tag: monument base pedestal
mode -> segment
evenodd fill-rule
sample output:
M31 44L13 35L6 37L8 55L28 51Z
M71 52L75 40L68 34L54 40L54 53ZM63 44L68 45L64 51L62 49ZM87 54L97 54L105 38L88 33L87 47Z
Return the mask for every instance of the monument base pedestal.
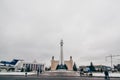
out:
M63 64L59 65L58 63L56 70L63 69L63 70L67 70L68 68L65 63L63 66Z
M79 76L81 75L77 72L73 71L61 70L58 70L54 71L47 71L40 75L44 76L48 75L46 76L50 76L55 77L53 76L57 77L55 76L62 77L67 77L76 76L74 77Z

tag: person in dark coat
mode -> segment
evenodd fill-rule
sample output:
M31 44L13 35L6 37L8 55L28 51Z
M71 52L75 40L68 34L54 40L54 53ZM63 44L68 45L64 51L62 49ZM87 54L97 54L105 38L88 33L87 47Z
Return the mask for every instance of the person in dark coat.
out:
M84 75L84 72L82 67L80 70L80 76Z
M105 76L105 80L110 80L109 75L109 73L107 69L104 71Z

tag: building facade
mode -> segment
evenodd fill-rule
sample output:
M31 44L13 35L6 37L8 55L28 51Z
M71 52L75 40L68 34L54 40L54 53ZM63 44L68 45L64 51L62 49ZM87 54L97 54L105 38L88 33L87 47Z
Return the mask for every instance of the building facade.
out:
M33 62L24 62L23 65L23 69L27 70L28 71L39 71L37 70L41 71L40 70L44 71L45 69L45 68L44 64L38 63L35 61Z

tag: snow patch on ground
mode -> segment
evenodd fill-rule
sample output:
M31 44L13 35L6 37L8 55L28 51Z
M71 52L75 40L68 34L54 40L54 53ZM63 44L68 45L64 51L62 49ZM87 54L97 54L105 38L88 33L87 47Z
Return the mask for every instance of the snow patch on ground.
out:
M0 75L25 75L25 72L0 72ZM27 72L27 75L33 75L37 73L34 72Z
M112 77L120 77L120 73L119 72L117 73L109 73L109 76ZM100 76L104 77L105 76L104 73L93 73L93 76Z

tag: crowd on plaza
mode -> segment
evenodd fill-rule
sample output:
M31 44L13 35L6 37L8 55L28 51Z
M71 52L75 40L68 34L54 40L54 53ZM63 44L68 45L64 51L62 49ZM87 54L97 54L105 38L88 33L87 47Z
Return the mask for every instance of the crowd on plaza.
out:
M92 71L93 73L94 71L93 72L88 66L84 71L82 67L80 70L80 76L87 76L92 77L93 75ZM104 71L105 78L104 76L105 80L109 80L110 79L109 74L109 72L106 68Z

